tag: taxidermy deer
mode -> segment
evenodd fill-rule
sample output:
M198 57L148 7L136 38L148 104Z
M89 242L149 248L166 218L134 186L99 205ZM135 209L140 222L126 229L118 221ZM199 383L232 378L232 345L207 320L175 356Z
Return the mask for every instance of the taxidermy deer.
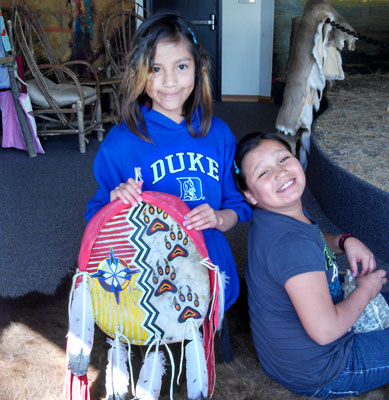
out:
M305 169L307 165L310 143L311 126L313 118L313 108L318 111L326 81L340 80L344 79L340 52L343 48L346 40L349 50L355 50L355 38L325 22L327 18L354 32L352 27L340 16L327 0L308 0L305 5L303 15L293 20L289 57L287 65L287 75L283 99L276 121L276 129L286 135L297 136L291 142L298 141L300 161Z

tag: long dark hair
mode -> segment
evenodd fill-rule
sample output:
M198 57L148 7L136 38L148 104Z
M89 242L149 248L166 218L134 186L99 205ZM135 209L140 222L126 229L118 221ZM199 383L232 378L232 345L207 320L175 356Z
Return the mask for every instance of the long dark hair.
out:
M167 39L173 42L184 40L194 59L195 65L195 78L194 89L183 106L183 115L186 121L190 134L195 137L203 137L209 132L212 116L212 99L210 79L210 61L209 57L198 41L195 35L195 27L179 15L169 12L155 14L144 21L136 31L132 44L132 49L127 59L127 65L119 91L120 102L121 106L120 117L133 132L144 140L151 141L147 131L140 107L146 104L152 104L152 99L146 94L146 86L151 73L157 45L161 39ZM195 132L192 123L192 118L200 105L200 131Z
M238 144L236 149L234 161L234 171L235 181L239 190L242 192L248 189L246 180L246 176L242 166L245 157L250 151L259 146L262 141L266 139L274 140L282 144L286 147L288 151L292 152L290 144L279 134L275 133L265 133L257 131L248 134L241 139Z

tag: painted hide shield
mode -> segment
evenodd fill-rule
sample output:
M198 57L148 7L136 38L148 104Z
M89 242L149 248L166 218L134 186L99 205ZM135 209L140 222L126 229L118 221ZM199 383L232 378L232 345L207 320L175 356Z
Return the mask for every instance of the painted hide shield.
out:
M199 391L205 393L208 387L212 394L214 383L214 361L213 338L217 328L218 300L217 267L213 266L209 258L201 231L188 230L183 226L184 216L189 210L186 204L174 195L146 191L142 193L143 201L136 207L131 207L118 200L108 204L93 217L84 232L78 260L79 272L75 279L73 302L77 299L77 290L84 290L87 295L78 295L83 299L90 297L94 321L107 335L116 340L110 358L125 343L129 345L156 345L155 358L159 355L158 346L186 340L200 344L205 371L202 379L205 386ZM70 327L68 337L69 368L73 377L82 378L86 372L90 357L83 358L81 369L79 361L89 349L71 351L69 343L71 337L81 337L79 332L72 332L72 314L70 305ZM77 309L83 308L88 301L83 300ZM203 338L198 330L203 325ZM93 338L88 338L84 342L93 342ZM113 390L112 396L120 394Z

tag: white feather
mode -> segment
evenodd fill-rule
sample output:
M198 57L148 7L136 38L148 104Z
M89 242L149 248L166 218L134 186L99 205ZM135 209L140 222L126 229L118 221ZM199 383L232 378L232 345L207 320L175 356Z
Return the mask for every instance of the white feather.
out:
M74 291L69 312L69 330L67 336L67 344L69 359L69 367L74 375L79 376L84 376L87 372L90 360L90 355L93 347L94 331L94 318L92 298L88 282L87 276L83 274L83 280Z
M301 144L299 156L299 160L302 165L304 170L306 170L308 163L308 159L310 151L310 137L311 135L310 130L303 130L301 137Z
M107 359L106 376L105 382L106 392L106 399L110 399L109 400L114 398L113 384L112 363L113 365L112 358L113 358L112 349L114 342L112 339L107 339L107 343L109 343L110 347L108 351Z
M188 399L197 399L201 398L201 394L206 399L208 392L208 376L205 356L201 334L194 322L191 325L192 329L193 339L185 346L186 364L187 389L188 393Z
M107 341L111 346L108 352L108 362L106 370L106 391L108 399L113 398L116 400L124 400L128 392L129 376L127 365L128 353L125 344L121 342L117 334L115 340L107 339Z
M154 400L158 399L160 393L162 382L162 377L165 372L164 364L165 366L165 357L162 351L157 352L150 352L146 357L143 365L140 372L139 378L137 382L136 389L136 398L144 400Z
M220 272L220 269L217 274L218 284L219 288L218 297L219 306L218 311L218 326L217 330L219 331L221 329L224 316L225 298L225 288L226 280L227 280L225 272Z

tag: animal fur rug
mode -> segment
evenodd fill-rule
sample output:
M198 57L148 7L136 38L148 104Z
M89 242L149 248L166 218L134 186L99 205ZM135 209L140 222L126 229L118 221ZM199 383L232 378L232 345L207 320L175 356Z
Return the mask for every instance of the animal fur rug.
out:
M57 291L56 295L51 297L34 293L15 300L0 300L0 400L25 400L29 399L44 400L60 400L62 396L62 388L65 369L65 338L68 327L67 305L70 288L70 276ZM213 399L246 400L304 400L304 397L296 395L274 382L266 376L256 358L248 323L247 305L243 283L242 297L228 312L231 342L234 353L234 359L231 364L216 363L216 386ZM105 393L104 383L107 352L106 335L96 328L94 345L88 375L92 400L104 399ZM348 400L383 400L389 398L389 386L356 397L349 397ZM186 389L184 384L180 391L174 393L174 400L186 399ZM161 396L160 400L167 400L169 396Z

